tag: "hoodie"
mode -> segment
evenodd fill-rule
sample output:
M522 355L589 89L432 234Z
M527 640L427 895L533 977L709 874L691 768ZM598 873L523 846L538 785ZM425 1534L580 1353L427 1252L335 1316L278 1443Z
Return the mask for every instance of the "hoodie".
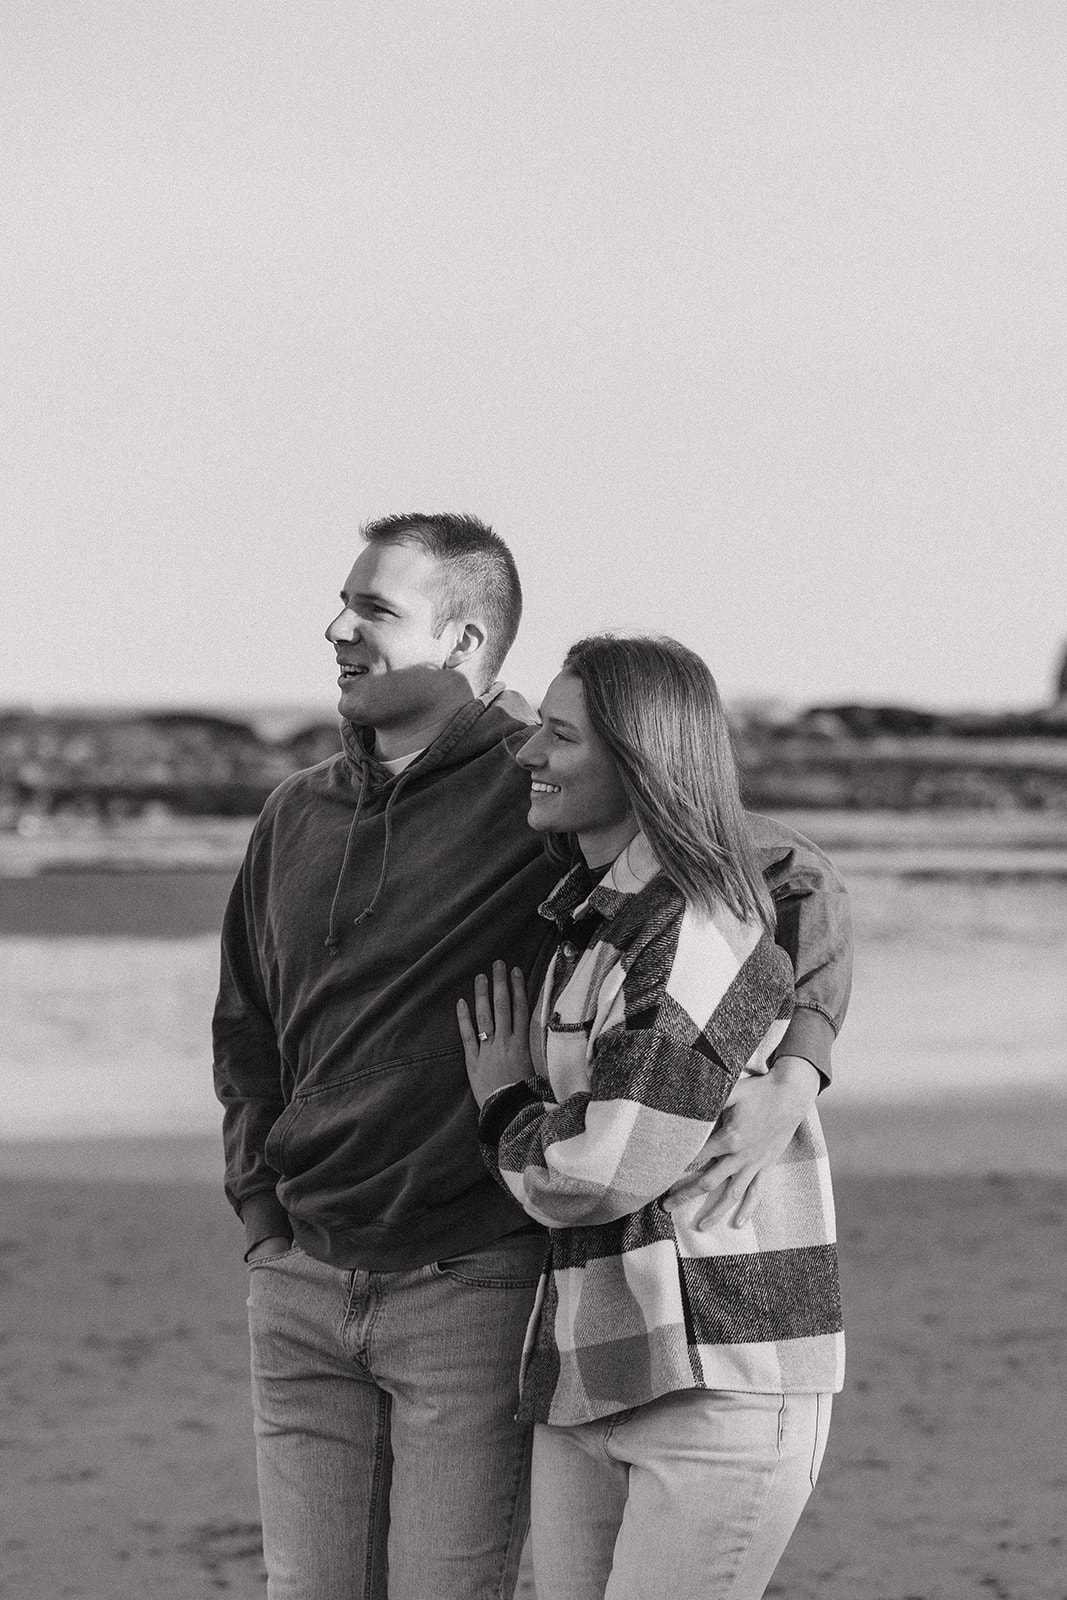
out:
M363 731L343 725L343 754L288 778L270 797L254 831L224 919L220 989L214 1020L216 1090L223 1104L227 1196L244 1221L249 1245L270 1234L289 1234L312 1256L339 1267L396 1272L467 1251L528 1223L519 1207L498 1190L479 1155L476 1106L470 1093L455 1012L457 997L472 994L474 975L499 957L521 968L536 986L550 956L551 932L535 913L559 875L528 826L529 781L501 742L533 716L516 695L506 698L522 715L512 717L497 698L467 704L418 760L396 777L373 760Z

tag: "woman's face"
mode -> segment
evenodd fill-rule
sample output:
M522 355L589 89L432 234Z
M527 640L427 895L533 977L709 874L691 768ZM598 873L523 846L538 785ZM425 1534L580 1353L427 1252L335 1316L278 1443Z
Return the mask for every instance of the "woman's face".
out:
M589 722L583 685L577 676L562 671L548 688L541 709L542 724L521 747L517 759L531 777L531 797L528 823L534 830L576 834L585 859L593 867L614 860L637 831L637 824L610 751Z

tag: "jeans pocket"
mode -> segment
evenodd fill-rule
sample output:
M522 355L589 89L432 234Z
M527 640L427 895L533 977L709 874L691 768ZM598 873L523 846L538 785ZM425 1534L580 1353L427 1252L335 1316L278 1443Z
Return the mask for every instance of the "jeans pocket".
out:
M261 1255L252 1260L247 1261L246 1265L250 1271L265 1265L275 1265L284 1260L299 1250L298 1246L291 1241L285 1250L268 1254Z
M472 1287L485 1288L532 1288L539 1282L547 1250L547 1240L532 1234L497 1241L474 1250L439 1260L432 1265L434 1273Z

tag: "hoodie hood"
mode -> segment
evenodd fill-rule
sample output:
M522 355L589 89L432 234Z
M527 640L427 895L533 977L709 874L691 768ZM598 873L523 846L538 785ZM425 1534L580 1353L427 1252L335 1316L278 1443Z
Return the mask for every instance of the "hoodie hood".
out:
M342 751L347 768L356 782L365 780L370 790L382 789L391 783L399 783L416 770L423 776L455 760L458 750L463 760L470 754L479 754L500 740L502 725L499 715L482 722L483 714L491 709L510 722L535 726L539 719L525 697L498 681L461 708L441 732L420 754L410 767L399 774L392 774L374 755L375 729L347 721L341 723ZM467 743L467 734L472 734L472 741Z
M343 757L354 782L359 784L358 797L330 907L325 944L331 956L340 950L337 911L360 818L368 796L388 793L384 804L384 832L380 868L373 894L351 925L357 927L376 911L386 885L392 836L392 809L402 792L412 783L489 751L505 737L511 723L532 724L538 720L525 698L498 682L460 709L441 732L400 774L394 774L374 756L375 730L346 721L341 726Z

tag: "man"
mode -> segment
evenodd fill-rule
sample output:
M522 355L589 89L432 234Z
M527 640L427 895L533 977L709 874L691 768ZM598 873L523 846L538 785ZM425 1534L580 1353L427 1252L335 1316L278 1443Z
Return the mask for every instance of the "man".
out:
M224 1105L228 1196L245 1224L257 1455L270 1600L468 1600L511 1595L526 1529L528 1438L514 1421L519 1354L543 1255L543 1238L484 1170L454 1005L495 957L522 968L534 992L550 955L550 926L535 913L560 874L526 824L530 784L505 745L532 716L494 680L518 627L522 596L513 560L498 536L471 517L410 515L371 523L327 634L338 661L344 754L290 778L267 801L227 908L215 1029L217 1091ZM744 1086L727 1125L707 1146L714 1213L758 1203L761 1171L774 1164L828 1073L830 1043L847 1005L850 947L844 891L824 859L799 837L762 820L759 837L779 915L779 935L797 970L798 1010L768 1079Z

